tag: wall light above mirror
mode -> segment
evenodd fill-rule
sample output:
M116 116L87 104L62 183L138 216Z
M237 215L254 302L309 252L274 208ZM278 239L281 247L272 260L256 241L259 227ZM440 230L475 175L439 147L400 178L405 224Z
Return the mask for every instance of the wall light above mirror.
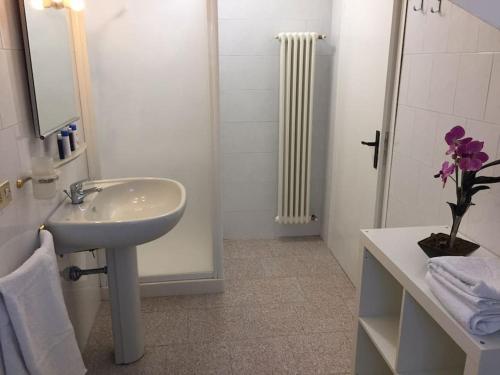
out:
M77 4L77 0L48 0L20 0L24 44L35 132L42 139L69 124L79 119L78 100L76 77L76 69L72 35L70 15L71 10L64 5ZM60 3L55 7L44 8L43 4L48 4Z

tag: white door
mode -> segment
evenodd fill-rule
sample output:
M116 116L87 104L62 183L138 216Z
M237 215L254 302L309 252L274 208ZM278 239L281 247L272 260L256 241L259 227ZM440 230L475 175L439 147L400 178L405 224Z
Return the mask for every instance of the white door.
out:
M336 61L337 67L336 75L335 102L332 119L333 155L330 185L330 203L327 244L355 285L358 281L360 249L359 245L360 229L378 227L383 185L383 139L391 117L393 79L396 67L394 55L396 55L402 0L342 0L341 22ZM381 132L378 165L374 168L375 147L362 145L362 141L374 142L377 131Z

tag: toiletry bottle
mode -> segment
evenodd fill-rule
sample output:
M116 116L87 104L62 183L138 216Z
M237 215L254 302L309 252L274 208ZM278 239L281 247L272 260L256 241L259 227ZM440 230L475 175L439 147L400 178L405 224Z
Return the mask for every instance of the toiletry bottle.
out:
M75 143L73 131L69 125L66 129L67 129L69 137L70 144L70 148L72 152L75 151L76 146Z
M80 144L79 135L78 129L76 123L74 123L70 124L70 126L71 130L72 128L75 145L75 148L78 148Z
M61 132L63 142L64 156L65 158L69 158L67 157L71 156L71 149L69 137L69 132L66 130L68 129L63 129Z
M57 136L57 143L58 147L59 159L62 160L65 158L64 152L63 139L61 133L58 133Z

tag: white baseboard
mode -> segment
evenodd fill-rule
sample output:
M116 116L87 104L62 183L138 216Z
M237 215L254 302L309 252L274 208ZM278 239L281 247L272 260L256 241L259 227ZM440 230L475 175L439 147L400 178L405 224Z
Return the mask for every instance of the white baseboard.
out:
M141 297L144 298L177 295L208 294L220 293L224 291L224 279L200 279L198 280L193 280L173 281L150 283L141 283L140 286ZM101 296L102 300L109 300L108 287L101 287Z

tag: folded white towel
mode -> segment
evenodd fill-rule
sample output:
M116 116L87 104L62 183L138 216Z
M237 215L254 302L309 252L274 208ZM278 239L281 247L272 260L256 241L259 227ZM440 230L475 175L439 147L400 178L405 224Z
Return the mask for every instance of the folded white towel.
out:
M76 340L73 327L69 319L63 297L59 276L52 235L47 231L40 231L41 247L20 267L10 274L0 279L0 291L5 306L4 317L4 326L8 327L9 323L5 324L5 314L9 319L12 330L10 337L2 341L3 360L7 375L22 373L17 371L6 357L6 351L9 351L15 360L15 365L19 365L19 356L22 356L22 363L30 374L34 375L85 374L86 370Z
M487 335L500 330L500 307L479 308L473 304L468 303L466 299L461 298L462 295L457 294L458 289L453 286L448 281L438 274L433 274L429 272L426 275L426 280L431 290L450 314L469 332L476 335Z
M472 296L493 300L500 300L500 257L490 257L486 258L480 257L437 257L430 259L428 264L431 274L437 273L445 277L457 288Z

